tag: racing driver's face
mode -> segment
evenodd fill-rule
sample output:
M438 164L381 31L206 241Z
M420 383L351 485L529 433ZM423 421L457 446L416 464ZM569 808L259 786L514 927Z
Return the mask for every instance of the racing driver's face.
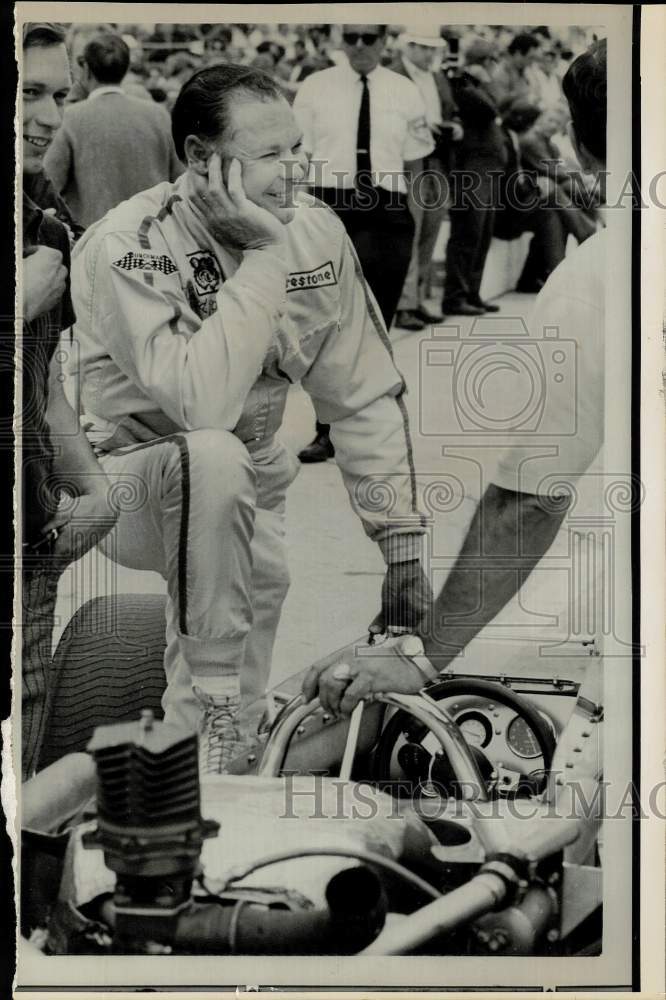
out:
M294 187L304 179L307 168L307 159L303 150L302 132L288 103L282 99L262 100L247 96L235 100L230 110L230 123L220 149L223 163L223 175L226 182L231 158L237 158L241 164L243 185L248 199L269 211L282 222L289 223L294 215Z

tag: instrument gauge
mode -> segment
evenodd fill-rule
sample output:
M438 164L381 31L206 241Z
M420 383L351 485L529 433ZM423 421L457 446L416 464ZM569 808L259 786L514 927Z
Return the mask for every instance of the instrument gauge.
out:
M514 754L521 758L528 759L535 758L543 755L536 737L533 731L526 721L520 716L516 716L510 723L507 729L506 735L507 743Z
M492 727L489 720L482 713L472 710L463 712L457 716L455 720L463 735L467 743L472 746L483 748L487 746L492 737Z

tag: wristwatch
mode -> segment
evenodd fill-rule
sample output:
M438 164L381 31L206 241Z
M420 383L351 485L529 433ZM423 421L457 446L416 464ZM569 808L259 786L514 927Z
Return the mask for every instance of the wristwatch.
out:
M422 641L418 636L410 634L399 638L395 648L417 668L423 676L426 684L436 680L439 676L439 672L434 666L430 660L426 657Z

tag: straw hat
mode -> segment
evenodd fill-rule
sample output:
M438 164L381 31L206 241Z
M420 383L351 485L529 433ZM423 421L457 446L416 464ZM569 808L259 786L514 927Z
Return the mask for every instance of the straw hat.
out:
M437 27L427 27L420 25L407 25L401 37L401 41L405 44L415 44L439 49L445 47L447 43L440 35Z

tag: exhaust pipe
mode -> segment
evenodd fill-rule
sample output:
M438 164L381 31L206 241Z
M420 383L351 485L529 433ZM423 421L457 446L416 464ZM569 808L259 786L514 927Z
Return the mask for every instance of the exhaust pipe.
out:
M381 881L371 869L362 866L343 870L331 878L326 890L327 909L307 910L297 912L260 907L240 899L235 905L195 904L178 918L173 944L173 953L265 955L275 954L324 955L354 955L375 940L384 926L388 903Z

